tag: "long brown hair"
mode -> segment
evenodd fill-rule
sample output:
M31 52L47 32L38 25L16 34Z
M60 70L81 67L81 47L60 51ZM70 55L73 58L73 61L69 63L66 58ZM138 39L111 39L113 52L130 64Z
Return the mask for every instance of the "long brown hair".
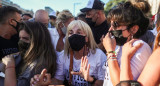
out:
M30 46L28 50L26 52L23 58L24 64L22 68L22 74L25 71L28 66L32 66L32 62L33 64L36 60L36 65L34 65L36 74L38 72L40 68L45 67L52 76L55 74L57 64L56 66L56 58L57 60L56 54L54 50L54 48L52 44L50 34L46 26L39 22L31 22L27 21L26 23L25 21L23 27L20 28L20 30L25 30L30 36Z

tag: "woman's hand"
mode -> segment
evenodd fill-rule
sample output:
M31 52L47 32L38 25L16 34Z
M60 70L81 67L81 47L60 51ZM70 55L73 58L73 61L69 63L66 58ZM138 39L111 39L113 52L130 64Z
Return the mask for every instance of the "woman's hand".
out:
M143 44L141 43L137 44L139 45L133 46L133 43L138 39L133 39L123 45L122 50L122 58L127 58L125 57L129 58L129 60L132 58L135 53Z
M113 37L109 31L107 34L103 39L103 45L107 52L110 51L115 51L116 45L116 41L114 37L114 35Z
M65 33L64 35L61 28L63 28L62 22L61 21L58 25L57 32L58 30L59 36L60 37L64 38L65 37Z
M47 70L45 69L43 69L41 73L41 74L34 75L33 79L32 77L30 82L31 86L49 86L47 85L51 84L51 75L47 73Z
M2 57L2 61L6 66L7 67L11 67L9 66L15 67L15 61L13 55L9 55L5 56L3 59Z
M84 57L82 57L81 62L80 71L78 72L73 72L72 70L71 74L76 75L78 75L85 79L87 81L93 81L93 79L89 74L90 64L88 64L88 60L86 56Z

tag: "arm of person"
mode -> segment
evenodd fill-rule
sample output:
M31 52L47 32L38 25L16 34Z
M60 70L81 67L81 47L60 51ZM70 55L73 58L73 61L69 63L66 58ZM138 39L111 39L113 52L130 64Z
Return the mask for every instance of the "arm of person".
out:
M7 86L16 86L17 83L16 78L15 66L15 62L13 56L11 55L7 55L9 56L5 56L2 60L2 62L6 65L5 74L5 78L4 85Z
M115 53L108 53L108 63L110 75L112 83L114 86L119 83L120 79L120 70L118 62L116 58ZM107 52L114 51L115 51L116 43L116 41L114 37L112 37L111 33L107 33L107 34L103 39L103 43L104 47ZM114 56L115 59L110 59Z
M132 40L128 42L125 44L124 45L122 49L121 65L121 66L120 81L129 80L133 80L133 77L131 69L131 66L130 63L131 65L130 61L132 57L136 52L143 44L141 43L137 44L139 45L133 46L133 44L136 40L137 39L132 39Z
M160 54L160 48L159 48L157 49L156 49L150 57L145 66L143 70L138 79L139 82L144 86L158 86L158 85L160 81L160 62L159 61L160 57L159 52Z
M109 54L108 55L108 61L109 71L111 79L113 86L117 85L120 81L120 69L117 59L110 59L110 56L111 58L114 54L115 53L111 53Z
M58 24L58 28L57 29L59 36L59 37L56 47L56 51L61 52L63 49L64 51L64 44L63 39L65 36L62 31L61 29L62 25L61 27L62 24Z
M64 36L60 36L57 43L56 50L56 51L61 52L63 49L64 51L64 44L63 40Z

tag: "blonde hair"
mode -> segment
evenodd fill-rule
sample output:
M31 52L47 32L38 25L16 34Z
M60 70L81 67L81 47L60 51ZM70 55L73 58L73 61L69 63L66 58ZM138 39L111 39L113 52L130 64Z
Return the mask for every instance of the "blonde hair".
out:
M95 53L96 52L96 48L98 47L94 39L91 29L88 24L87 24L81 20L74 20L68 25L67 30L65 42L64 53L65 54L67 54L69 51L70 45L68 39L69 35L69 31L75 27L76 26L80 28L78 29L81 29L86 35L87 38L88 36L88 46L86 46L90 49L88 50L91 50L92 53Z
M68 10L64 10L60 12L57 14L56 25L57 28L59 26L57 25L61 22L65 23L66 22L70 19L73 18L74 18L74 17L70 11Z

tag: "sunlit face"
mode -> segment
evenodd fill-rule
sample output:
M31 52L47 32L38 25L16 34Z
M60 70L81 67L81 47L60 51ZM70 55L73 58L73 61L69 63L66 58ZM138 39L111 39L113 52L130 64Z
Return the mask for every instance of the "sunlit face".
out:
M127 26L125 25L120 25L117 23L113 21L111 21L111 25L109 29L109 31L114 30L122 30L123 37L128 37L130 34L127 29Z
M24 41L22 42L30 43L30 37L28 33L24 30L22 30L19 32L19 36L20 40Z
M97 10L93 9L91 10L86 12L86 18L92 18L92 21L96 22L94 21L96 21L98 17Z

